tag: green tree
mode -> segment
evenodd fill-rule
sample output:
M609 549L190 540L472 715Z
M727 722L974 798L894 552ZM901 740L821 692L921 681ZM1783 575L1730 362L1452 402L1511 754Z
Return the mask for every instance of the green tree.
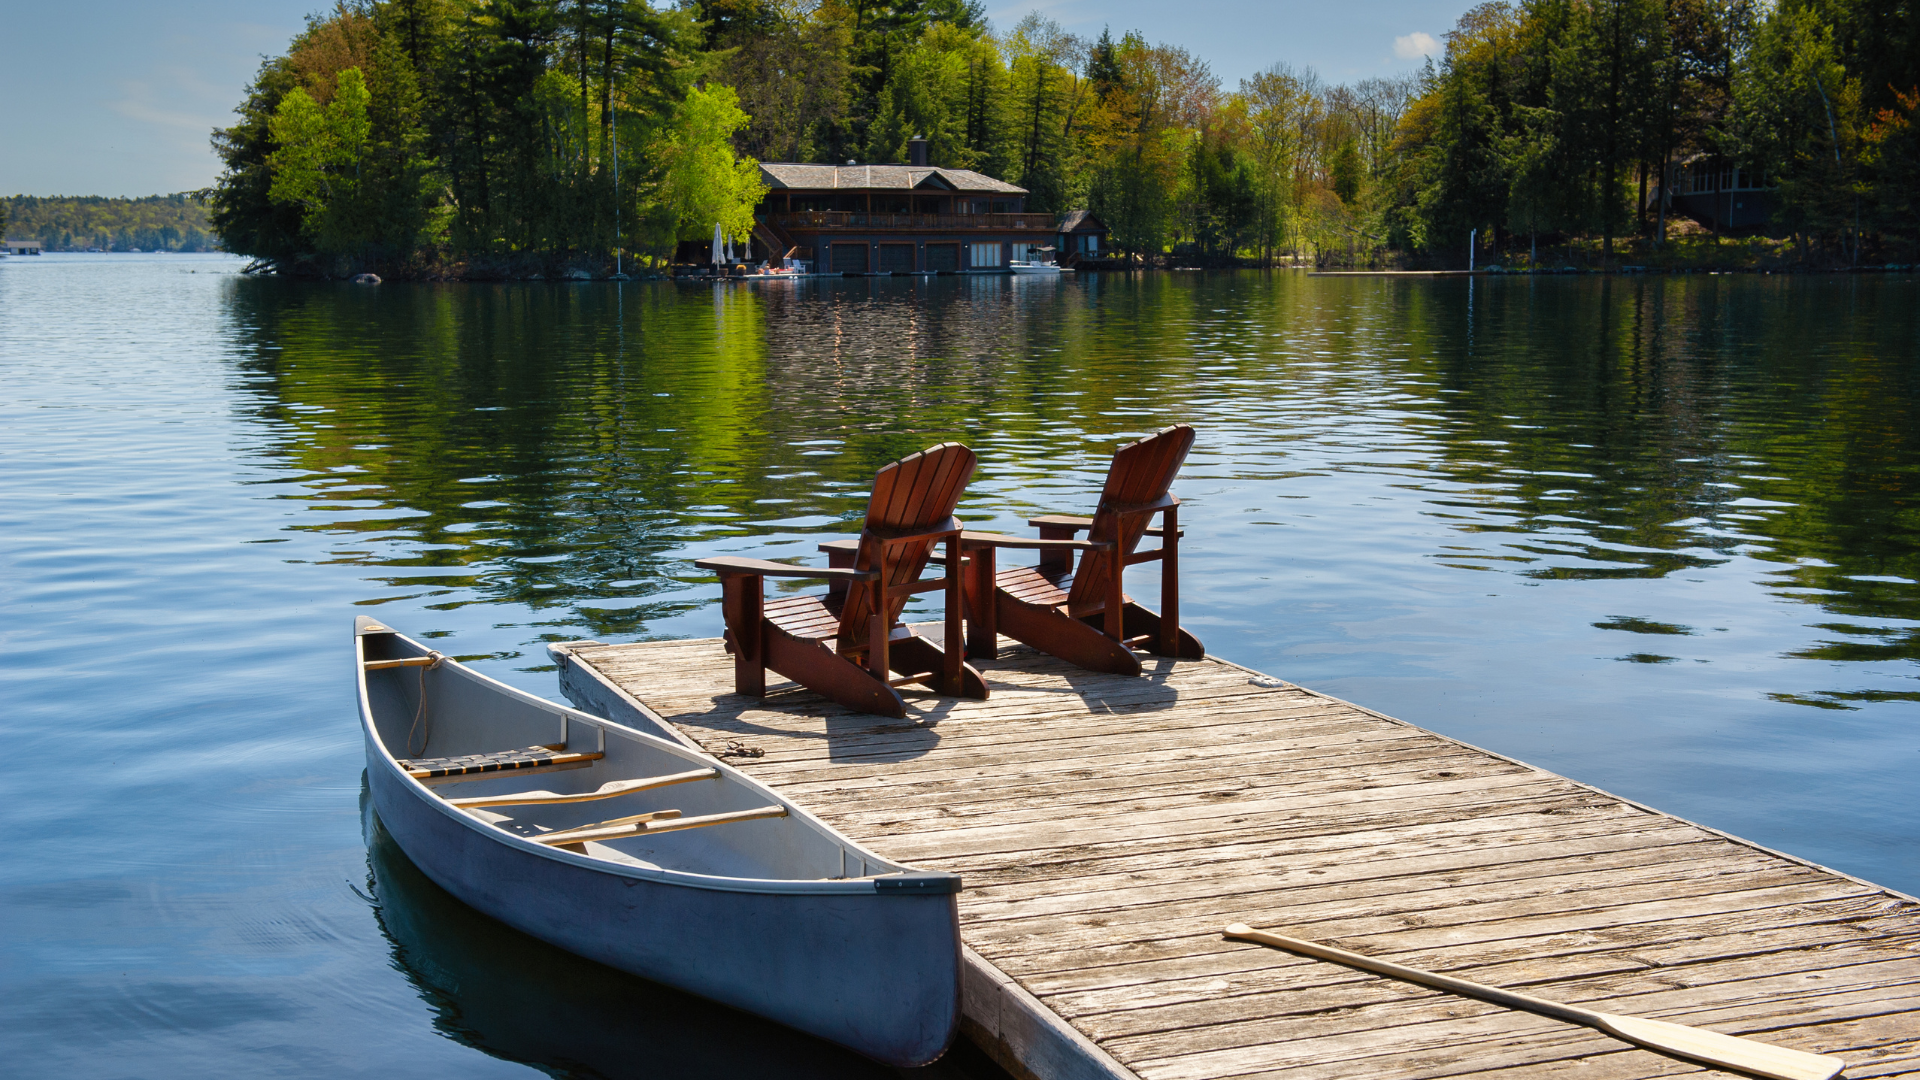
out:
M1105 87L1105 94L1090 106L1086 133L1089 205L1109 227L1115 244L1130 255L1158 256L1166 247L1175 190L1180 183L1190 133L1197 129L1218 95L1217 85L1206 65L1178 47L1148 45L1138 34L1129 34L1109 50L1119 69L1119 83ZM1094 64L1106 62L1096 50Z
M1351 207L1359 203L1364 176L1364 165L1355 138L1348 138L1341 141L1330 164L1332 187L1341 202Z
M744 243L754 228L753 209L766 193L756 161L734 154L731 137L748 122L732 89L721 85L690 91L677 107L672 121L653 149L654 173L660 178L646 196L646 219L662 226L654 238L655 248L665 254L674 240L707 238L717 224L728 238Z
M1850 78L1837 53L1834 29L1810 3L1781 3L1758 26L1751 51L1733 83L1734 117L1728 145L1745 164L1760 168L1779 187L1779 222L1798 233L1830 235L1850 257L1858 257L1856 225L1860 211L1861 91L1857 80Z
M1487 3L1468 12L1449 36L1446 53L1433 90L1434 104L1426 143L1419 148L1417 196L1421 227L1417 241L1449 253L1457 251L1463 264L1470 234L1506 219L1509 178L1501 140L1508 127L1521 23L1519 12L1504 3Z
M917 42L895 58L889 82L880 95L878 112L868 129L868 142L864 157L871 161L904 161L908 139L918 134L929 139L930 160L937 165L988 170L1004 174L1005 152L1002 118L1005 80L997 42L984 34L943 23L929 26Z
M702 21L708 26L710 46L718 51L714 80L734 87L749 121L734 137L737 149L760 160L799 162L822 160L830 137L843 125L848 107L850 31L842 22L824 15L821 7L796 0L767 0L749 5L743 1L723 14L716 8L701 8Z
M1278 64L1242 82L1239 93L1247 119L1247 152L1254 204L1251 227L1263 261L1270 263L1275 250L1283 246L1296 203L1296 177L1305 148L1301 118L1314 110L1306 84L1290 67Z
M1058 23L1032 12L1022 20L1005 41L1009 57L1010 123L1017 146L1017 168L1011 178L1029 190L1028 206L1035 210L1060 211L1067 209L1071 196L1071 153L1078 111L1087 95L1087 87L1076 73L1087 48L1084 42L1063 30Z
M1892 105L1876 111L1873 123L1863 137L1866 147L1863 158L1874 179L1876 217L1888 234L1905 238L1910 259L1920 242L1920 85L1896 95Z
M269 158L272 178L269 198L300 207L303 232L322 253L342 253L354 246L361 159L372 129L366 113L370 96L360 69L349 68L339 74L333 100L323 108L302 88L296 87L283 97L269 122L269 132L277 148Z
M1614 238L1623 228L1624 176L1634 164L1647 160L1651 147L1660 142L1652 108L1661 98L1662 68L1667 62L1664 14L1656 0L1591 0L1572 6L1567 34L1553 54L1552 106L1565 122L1565 145L1594 174L1595 215L1603 237L1603 258L1611 259Z

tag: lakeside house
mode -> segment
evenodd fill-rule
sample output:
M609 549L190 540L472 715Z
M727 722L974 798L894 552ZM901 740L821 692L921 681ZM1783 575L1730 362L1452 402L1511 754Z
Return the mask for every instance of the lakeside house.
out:
M793 259L808 262L816 271L832 273L935 273L1005 272L1010 262L1046 258L1058 241L1062 264L1069 264L1067 236L1097 252L1104 245L1105 227L1084 210L1062 216L1026 211L1027 190L972 170L929 166L926 139L913 139L908 164L844 164L763 163L759 170L769 192L755 210L755 226L748 256L751 261ZM697 242L682 249L683 262L705 262L704 245Z
M1770 222L1775 203L1775 194L1761 171L1743 167L1725 158L1699 155L1673 165L1666 191L1668 209L1692 218L1716 230L1760 230ZM1662 193L1657 190L1650 194L1650 203Z
M1058 224L1057 248L1060 253L1059 262L1065 266L1081 259L1096 259L1105 257L1109 230L1089 209L1069 211Z
M7 255L40 255L42 251L42 241L35 239L5 239L0 245Z

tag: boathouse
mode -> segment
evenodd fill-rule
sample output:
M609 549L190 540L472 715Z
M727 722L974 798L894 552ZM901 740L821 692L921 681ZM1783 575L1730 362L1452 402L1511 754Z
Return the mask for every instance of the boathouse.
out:
M1052 247L1056 237L1056 215L1026 212L1027 190L972 170L929 166L925 139L911 140L909 164L821 164L763 163L759 168L769 192L757 208L752 258L791 258L809 261L817 271L836 273L1004 272L1011 261L1028 259L1028 251Z
M1072 210L1063 216L1058 226L1057 247L1060 254L1058 260L1065 267L1083 259L1099 259L1107 255L1109 229L1090 210Z
M40 255L42 251L42 241L35 239L8 239L3 242L4 252L8 255Z

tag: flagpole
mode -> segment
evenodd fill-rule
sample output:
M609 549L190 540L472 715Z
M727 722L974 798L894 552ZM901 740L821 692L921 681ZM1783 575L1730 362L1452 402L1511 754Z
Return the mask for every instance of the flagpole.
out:
M609 117L613 163L613 189L616 269L615 280L625 280L622 263L618 185L617 109L613 105L612 96L609 95L608 103L610 113Z

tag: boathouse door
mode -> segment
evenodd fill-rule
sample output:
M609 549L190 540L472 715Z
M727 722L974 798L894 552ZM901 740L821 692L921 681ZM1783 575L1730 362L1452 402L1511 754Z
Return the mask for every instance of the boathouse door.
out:
M930 272L953 272L959 270L959 245L955 243L928 243L924 249L924 269Z
M830 266L833 273L866 273L868 269L868 245L863 242L858 243L833 243L830 248L831 256Z
M880 243L879 248L878 268L881 272L902 273L910 273L914 271L914 245L910 243Z

